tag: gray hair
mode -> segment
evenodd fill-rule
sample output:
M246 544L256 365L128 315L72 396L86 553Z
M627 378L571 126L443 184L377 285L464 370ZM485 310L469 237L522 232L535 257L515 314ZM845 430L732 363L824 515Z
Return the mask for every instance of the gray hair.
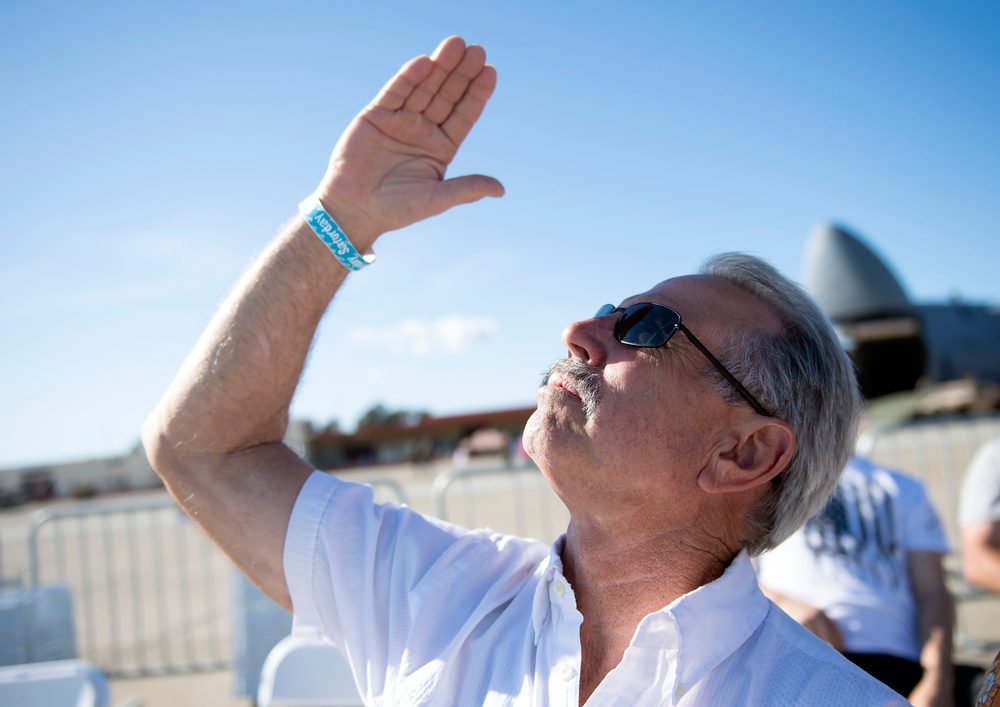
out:
M725 280L754 296L772 309L782 323L783 331L778 336L760 332L733 336L717 354L722 362L773 415L789 423L797 436L794 456L748 516L747 534L742 545L754 556L781 543L822 507L835 488L855 444L862 401L853 365L840 343L828 318L804 290L761 259L741 253L724 253L708 259L699 272ZM721 376L716 375L715 385L731 404L742 404L742 399Z

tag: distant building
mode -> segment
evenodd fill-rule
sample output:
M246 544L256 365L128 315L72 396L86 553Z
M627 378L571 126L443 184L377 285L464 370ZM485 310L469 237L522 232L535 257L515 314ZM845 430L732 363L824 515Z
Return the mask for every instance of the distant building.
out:
M386 424L360 428L352 433L342 433L335 430L320 430L309 435L306 456L313 465L323 470L394 463L425 463L436 459L449 458L459 449L471 454L497 454L507 456L516 454L526 422L535 409L531 407L442 417L427 416L412 424Z
M425 416L410 424L381 424L361 428L350 434L328 429L315 430L308 422L296 420L291 421L285 442L318 469L329 470L397 463L423 463L452 457L459 449L466 455L493 454L509 458L519 452L520 438L533 407L442 417ZM78 462L49 464L0 469L0 506L52 498L83 497L161 486L161 481L151 467L142 448L138 446L126 455Z
M51 498L84 497L136 489L147 489L161 485L160 479L152 469L141 446L138 446L126 455L78 462L59 463L0 469L0 495L3 505L12 505L19 502L43 500Z

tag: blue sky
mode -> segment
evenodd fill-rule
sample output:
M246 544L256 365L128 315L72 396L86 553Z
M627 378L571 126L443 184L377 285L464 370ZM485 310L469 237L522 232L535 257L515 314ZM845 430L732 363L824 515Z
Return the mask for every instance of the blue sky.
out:
M497 92L449 173L485 172L503 181L507 196L458 209L378 241L378 264L352 277L331 306L293 406L294 416L349 428L372 403L443 414L531 405L542 368L565 351L558 336L566 324L674 275L690 273L711 253L742 249L763 256L798 280L807 232L821 222L835 219L859 231L891 264L914 300L1000 301L1000 40L1000 11L993 3L869 2L642 3L534 2L292 2L279 3L5 2L0 16L0 467L119 454L136 445L140 426L233 281L317 183L340 131L401 64L453 33L484 46L499 75Z

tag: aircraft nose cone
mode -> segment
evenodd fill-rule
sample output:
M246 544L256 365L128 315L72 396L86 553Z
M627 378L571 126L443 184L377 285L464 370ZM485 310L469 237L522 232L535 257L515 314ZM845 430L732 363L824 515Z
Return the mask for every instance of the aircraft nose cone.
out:
M858 237L842 226L834 224L824 224L817 227L810 233L805 252L804 284L807 290L832 320L839 322L857 322L875 318L915 316L916 312L899 281L878 255Z

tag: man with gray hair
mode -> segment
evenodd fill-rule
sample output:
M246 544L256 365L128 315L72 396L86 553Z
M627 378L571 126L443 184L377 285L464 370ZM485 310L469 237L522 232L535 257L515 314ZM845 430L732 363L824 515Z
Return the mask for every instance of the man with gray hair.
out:
M524 434L524 447L571 512L569 529L550 549L533 540L463 529L392 505L374 504L371 489L317 472L282 444L290 403L319 321L348 273L367 266L375 238L461 204L504 194L499 181L480 175L444 179L445 170L491 96L496 77L481 48L451 36L434 53L408 62L341 136L319 188L234 288L143 429L147 453L176 499L260 588L295 614L296 632L319 635L341 648L367 703L402 705L835 705L906 704L772 605L759 591L749 557L784 539L825 502L852 447L860 404L853 372L829 324L808 297L764 262L741 254L715 258L697 275L670 279L565 328L568 356L550 367Z

